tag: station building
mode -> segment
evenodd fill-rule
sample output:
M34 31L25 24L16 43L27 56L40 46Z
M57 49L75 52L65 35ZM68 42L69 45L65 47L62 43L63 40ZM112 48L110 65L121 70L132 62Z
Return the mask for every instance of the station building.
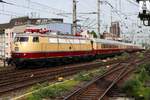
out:
M117 34L106 32L104 32L102 36L103 39L112 40L116 40L116 41L120 40L120 36Z
M113 38L115 36L116 37L120 37L121 32L120 25L118 21L114 22L112 22L110 28L110 33L114 34L113 35Z

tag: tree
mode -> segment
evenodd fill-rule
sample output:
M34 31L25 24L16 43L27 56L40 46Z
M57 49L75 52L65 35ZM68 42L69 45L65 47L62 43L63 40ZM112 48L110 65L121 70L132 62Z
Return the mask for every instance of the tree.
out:
M98 37L95 31L91 31L90 34L92 34L94 38L97 38Z

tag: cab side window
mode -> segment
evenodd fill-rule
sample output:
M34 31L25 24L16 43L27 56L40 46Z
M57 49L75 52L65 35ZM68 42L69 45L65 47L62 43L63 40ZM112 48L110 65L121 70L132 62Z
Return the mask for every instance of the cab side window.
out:
M33 37L33 42L39 42L39 37Z

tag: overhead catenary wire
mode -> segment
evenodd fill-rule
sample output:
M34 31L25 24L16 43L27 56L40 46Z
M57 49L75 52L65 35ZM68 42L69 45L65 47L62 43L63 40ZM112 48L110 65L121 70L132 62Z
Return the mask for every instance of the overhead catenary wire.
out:
M1 0L0 1L0 3L4 3L7 4L12 5L14 4Z
M139 4L135 3L137 2L133 0L128 0L126 1L133 5L139 7Z
M0 12L0 14L4 15L9 16L12 18L14 15L14 17L18 17L18 15L11 13L5 13L7 12L3 13L5 12Z
M20 15L25 15L25 14L12 11L10 11L3 9L5 10L0 9L0 11L3 13L7 13L5 12L10 13L11 13L15 15L22 16Z
M8 0L11 1L7 3L9 4L5 3L8 5L22 8L27 9L38 11L38 12L43 13L50 14L50 13L54 15L63 17L70 18L71 16L72 15L61 14L63 15L58 15L58 13L63 13L67 12L65 11L64 10L52 7L51 7L48 5L42 3L36 2L34 2L30 0L24 0L29 2L29 5L26 5L18 4L18 2L12 0ZM96 23L94 22L92 23L94 15L81 14L77 16L78 18L79 21L80 19L80 24L83 25L88 26L92 26L90 25ZM126 23L127 26L127 24L124 20L126 19L123 17L128 17L127 21L128 20L133 20L129 18L129 15L121 11L114 7L113 9L115 14L117 14L120 20L118 20L122 23ZM14 13L10 11L10 13L8 10L7 14L8 12L8 16L13 16L17 15L17 16L21 15L25 15L26 14ZM92 5L90 5L90 7L89 5L89 3L89 2L82 1L80 4L82 5L86 5L83 7L87 6L87 8L89 7L89 9ZM136 7L139 5L134 2L135 1L128 0L126 1L136 6ZM33 7L30 5L34 5L39 7L34 7ZM44 8L49 8L47 9L42 9ZM41 5L42 8L40 8ZM10 14L13 13L12 15ZM136 15L135 13L134 15ZM106 11L107 13L107 10Z
M121 15L119 11L119 10L113 8L116 8L111 5L114 10L119 17L120 19L119 23L120 22L122 23L126 26L125 22L120 21L123 19L121 18L123 17L121 17L123 13ZM91 22L89 25L84 25L83 23L83 25L87 27L88 26L92 24ZM124 16L126 17L125 13ZM101 26L103 26L102 24ZM107 10L106 9L106 11L107 11ZM106 13L106 12L105 11L105 13Z
M25 6L25 5L20 5L13 1L13 3L12 2L13 6L16 6L17 7L25 8L25 9L31 9L31 10L34 10L40 12L40 13L42 12L47 14L47 13L51 13L51 14L57 15L57 16L67 17L67 18L70 18L71 16L69 16L65 14L65 11L61 9L58 9L58 8L54 8L44 4L38 3L38 2L34 2L29 0L29 1L31 4L35 4L46 8L53 9L48 11L47 11L44 9L43 11L42 9L33 8L29 6ZM80 16L78 16L79 18L86 19L87 17L84 17L80 15ZM58 11L59 13L62 13L62 14L58 14ZM62 12L64 12L62 13ZM63 14L64 13L64 14Z
M22 5L18 4L17 3L13 1L14 2L9 2L5 3L13 6L20 7L21 7L21 8L34 10L39 12L48 13L54 14L58 16L69 17L65 15L57 15L57 13L53 10L49 11L51 10L48 11L37 8L33 8L29 6ZM0 3L1 3L1 2L0 1Z
M96 19L91 20L88 24L87 22L87 26L86 24L82 25L83 26L87 27L91 26L95 21L96 23Z
M118 16L120 20L122 20L122 16L126 18L128 18L128 20L132 21L134 20L130 19L130 17L126 14L118 10L117 11L117 7L116 9L112 4L107 1L104 2L107 3L113 10ZM137 15L138 15L138 14L137 13Z
M13 6L19 7L27 9L35 10L46 13L49 13L49 11L44 11L40 9L34 8L29 7L31 6L20 5L15 2L11 3L7 3L7 4L11 4ZM16 17L20 15L26 15L24 14L17 14L16 11L14 15L14 12L10 11L5 11L10 13L8 15L8 13L4 15L11 16L15 16ZM39 4L41 3L31 2L37 4L38 5L51 8L51 7L43 5ZM87 19L87 17L83 17L83 15L78 16L83 19ZM65 15L64 15L60 15L58 16L69 17ZM59 15L55 13L54 13L52 14ZM53 9L55 9L54 7ZM60 10L59 9L59 11L60 11ZM62 11L62 10L61 9L61 11ZM3 14L4 14L4 13L3 12Z
M132 20L134 19L130 19L128 15L118 10L117 11L117 7L116 9L112 4L109 3L109 5L118 16L120 20L117 19L121 24L122 25L126 27L129 25L126 25L130 23L126 22L126 20L134 21ZM136 15L135 13L134 15ZM132 15L133 15L133 14L132 13ZM131 16L131 15L130 14L130 16Z
M33 1L29 0L29 2L43 7L51 8L51 9L58 10L58 11L63 11L64 12L64 10L60 10L60 9L54 8L44 4L38 3L38 2L33 2ZM18 5L16 2L13 1L14 3L9 3L7 2L8 4L14 5L19 7L22 7L28 9L28 8L33 10L36 10L39 11L39 9L35 9L35 8L28 7L23 5ZM130 0L126 0L132 3L134 2L131 2ZM60 15L60 16L64 16L64 15ZM46 12L46 13L49 13L49 12ZM3 2L5 2L4 0ZM1 0L2 1L2 0ZM87 2L86 2L87 3ZM40 10L41 11L41 10ZM45 12L45 11L44 11ZM65 17L66 17L66 16Z

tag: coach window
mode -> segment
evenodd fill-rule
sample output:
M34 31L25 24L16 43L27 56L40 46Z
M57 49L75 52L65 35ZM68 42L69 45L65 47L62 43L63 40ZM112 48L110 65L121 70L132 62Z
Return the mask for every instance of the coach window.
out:
M39 37L33 37L33 42L39 42Z

